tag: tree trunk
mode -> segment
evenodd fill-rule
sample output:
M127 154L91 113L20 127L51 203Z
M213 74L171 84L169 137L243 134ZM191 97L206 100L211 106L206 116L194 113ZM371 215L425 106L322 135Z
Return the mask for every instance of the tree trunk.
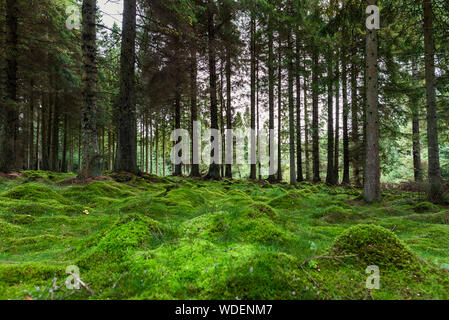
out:
M376 29L367 30L366 47L366 62L367 66L366 71L367 100L366 129L366 148L365 171L365 176L363 196L366 202L381 201L380 178L379 140L378 105L378 83L377 60L377 50L378 46ZM375 5L378 0L367 0L367 5Z
M119 111L118 124L117 151L115 165L115 171L123 171L138 174L139 170L137 166L137 147L136 124L135 86L135 51L136 29L136 0L125 0L124 5L121 54L120 85Z
M67 153L68 133L68 116L66 112L64 115L63 140L63 146L62 155L61 168L61 172L65 173L68 171L67 168Z
M250 144L250 157L251 161L250 168L250 179L255 180L256 178L256 148L255 125L255 115L256 93L256 47L255 39L256 25L256 21L252 15L250 24L251 24L250 36L251 38L250 43L251 63L250 69L251 85L251 99L250 122L251 129Z
M319 146L319 112L318 108L319 98L318 93L319 95L319 55L317 50L318 48L314 45L312 49L313 67L312 74L313 72L312 87L313 113L312 121L313 147L313 182L321 182L320 173L320 169Z
M333 54L332 49L329 49L328 55L327 70L328 77L327 81L328 89L328 128L327 133L328 137L327 156L327 170L326 183L331 185L335 185L334 176L334 167L333 169L334 161L334 145L333 112L333 79Z
M155 154L155 162L156 175L159 175L159 126L157 120L155 123L156 129L155 134L156 144L155 149L156 147Z
M228 130L232 130L232 113L231 92L232 88L231 87L231 59L230 50L226 49L226 71L225 69L227 85L226 83L226 96L227 94L226 103L226 120L227 124L226 125ZM232 135L227 136L227 144L226 155L233 154L233 144ZM232 179L232 164L228 163L226 165L225 177L231 179Z
M337 184L339 183L339 149L340 141L339 143L340 133L340 71L339 60L337 60L335 73L336 81L335 92L336 96L335 117L335 132L334 155L334 163L333 170L334 168L333 179L334 183Z
M79 173L79 178L83 179L100 176L101 174L99 148L97 132L96 80L96 73L97 75L96 65L96 0L84 0L82 9L83 19L83 30L82 35L83 43L82 47L83 51L83 62L84 66L83 73L83 96L82 119L82 166Z
M36 99L34 85L34 80L31 80L30 87L30 94L29 117L29 121L27 125L28 127L28 137L27 141L28 145L28 163L27 167L31 170L35 170L34 151L34 115L36 108Z
M18 4L16 0L6 0L6 19L7 29L6 46L5 51L7 55L6 62L6 97L2 98L2 107L0 111L0 172L7 173L17 169L14 141L15 134L18 121L17 101L17 78L18 66L17 62L18 52Z
M434 202L441 202L443 193L441 171L440 167L439 152L438 122L437 113L437 107L435 87L435 48L433 32L433 24L434 16L432 4L432 0L423 0L424 24L425 65L426 88L427 104L427 128L428 150L428 177L430 186L428 194L428 199Z
M295 146L295 124L294 91L293 93L294 86L293 53L293 40L292 33L293 32L289 31L287 40L288 44L288 94L289 116L289 147L290 169L290 185L296 185L296 169ZM290 6L292 4L289 2Z
M221 146L222 150L221 155L220 174L223 178L225 174L224 170L225 168L224 161L224 154L225 156L224 147L224 115L223 115L225 103L224 98L224 87L223 83L224 73L223 64L224 66L224 62L222 59L220 67L220 134L222 138Z
M413 151L413 158L414 176L415 182L423 182L423 178L421 160L421 150L420 133L419 112L419 108L418 101L414 99L411 99L412 109L412 129Z
M282 58L282 41L280 33L278 39L279 46L278 53L278 93L277 91L278 97L278 164L277 179L280 183L282 180L282 152L281 148L282 138L282 126L281 128L282 120L281 122L282 114Z
M350 163L349 148L349 143L348 122L349 112L347 88L347 53L345 48L343 45L342 54L342 70L343 104L343 179L342 184L346 184L346 185L350 183L349 168Z
M52 148L51 156L52 160L51 161L52 165L51 166L51 170L56 172L59 171L59 135L60 109L60 105L59 96L55 90L54 98L53 113L52 137L52 141L51 150Z
M209 66L210 88L209 88L211 108L211 129L218 130L218 120L217 97L217 80L216 69L215 26L213 8L213 1L208 0L208 7L207 11L208 17L208 50ZM209 167L209 171L206 178L216 180L220 179L220 169L218 164L214 160L214 152L218 152L218 150L211 150L211 162ZM211 144L214 138L211 135Z
M177 129L181 129L181 106L180 102L181 98L180 93L180 87L178 83L177 86L175 94L175 130ZM182 165L180 162L179 164L175 164L175 170L173 174L175 176L182 176ZM182 157L182 150L179 150L179 156ZM179 137L177 143L181 143L181 137Z
M352 153L354 182L357 187L361 187L360 172L360 157L361 149L359 137L358 110L359 110L357 98L357 93L358 89L357 85L357 77L358 75L355 63L352 60L351 71L351 116L352 136L353 148ZM356 53L354 51L354 56Z
M296 141L296 150L297 180L298 182L302 182L304 180L303 176L302 157L302 152L301 121L301 94L300 71L300 52L301 50L299 37L299 33L296 33L296 64L295 68L296 72L295 71L296 79L296 126L297 130Z
M306 180L309 181L311 180L310 161L310 126L308 102L308 78L306 75L304 78L304 107L305 137L305 162L306 176ZM306 57L304 54L304 69L306 73Z
M275 79L274 60L275 58L273 50L274 41L273 22L273 18L270 14L269 20L268 33L268 82L269 109L269 156L269 165L271 169L274 165L274 149L273 151L274 143L274 93ZM275 175L272 171L269 176L268 181L272 183L277 179Z
M200 155L199 154L198 141L198 137L193 132L194 125L193 127L194 122L198 121L198 115L197 96L198 92L197 85L197 71L198 69L196 43L195 38L192 45L191 53L190 84L190 96L191 110L192 146L192 166L190 175L193 177L200 177L199 164ZM195 138L197 141L194 141Z

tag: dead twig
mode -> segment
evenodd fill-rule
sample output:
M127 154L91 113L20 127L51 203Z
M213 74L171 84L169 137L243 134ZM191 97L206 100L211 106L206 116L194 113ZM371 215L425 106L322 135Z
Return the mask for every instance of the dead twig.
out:
M94 291L92 291L86 283L82 281L80 277L79 277L75 274L74 273L70 273L74 278L74 279L82 285L87 291L93 295L96 295Z

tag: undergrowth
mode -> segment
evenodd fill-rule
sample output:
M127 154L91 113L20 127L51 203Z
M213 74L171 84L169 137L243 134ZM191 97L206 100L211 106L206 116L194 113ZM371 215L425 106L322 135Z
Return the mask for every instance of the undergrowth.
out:
M15 180L0 180L0 299L449 299L449 208L424 202L415 193L386 193L383 202L367 205L360 201L360 190L301 182L296 188L283 184L256 183L227 180L212 182L183 178L163 178L152 175L109 174L110 178L83 185L69 184L76 176L40 171L28 171ZM67 266L76 266L86 287L75 290L68 290L64 283L69 276ZM380 270L380 290L366 289L366 267L376 264Z

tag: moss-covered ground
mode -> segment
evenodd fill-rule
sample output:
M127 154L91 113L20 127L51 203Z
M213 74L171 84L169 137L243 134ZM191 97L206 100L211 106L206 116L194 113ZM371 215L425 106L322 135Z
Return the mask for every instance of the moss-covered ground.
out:
M69 184L74 175L34 171L12 180L0 179L0 299L449 299L449 208L426 203L419 194L396 191L385 191L382 203L367 205L360 199L360 190L303 183L296 187L236 181L209 182L183 178L136 177L115 175L108 181L96 181L83 185ZM68 276L65 269L71 265L78 266L83 284L79 290L68 290L64 283ZM372 290L366 289L366 267L376 264L380 270L380 289Z

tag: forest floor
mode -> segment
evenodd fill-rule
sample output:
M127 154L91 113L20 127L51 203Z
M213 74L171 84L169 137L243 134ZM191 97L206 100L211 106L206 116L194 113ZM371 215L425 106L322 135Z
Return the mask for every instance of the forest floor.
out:
M449 299L449 207L426 203L421 194L398 191L385 191L382 203L367 205L360 200L361 190L303 183L296 187L236 181L209 182L184 178L162 178L151 175L142 177L119 175L86 184L75 184L74 175L35 171L27 171L13 179L0 178L0 299L301 299ZM83 283L79 290L69 290L64 284L68 276L66 267L76 265ZM380 288L372 290L366 288L367 268L371 265L378 265L380 273Z

